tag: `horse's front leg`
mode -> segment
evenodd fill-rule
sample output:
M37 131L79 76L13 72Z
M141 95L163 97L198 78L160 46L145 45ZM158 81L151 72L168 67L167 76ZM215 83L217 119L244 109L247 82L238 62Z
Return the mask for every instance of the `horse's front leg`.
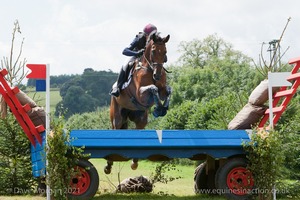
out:
M154 110L153 114L155 117L164 116L167 114L167 111L169 107L169 104L171 96L171 88L170 86L166 86L164 90L164 94L166 95L162 95L161 98L162 102L164 99L164 102L162 106L161 104L157 106Z
M161 107L162 105L161 101L160 100L158 89L155 85L147 85L149 86L144 86L139 89L141 99L145 100L143 101L144 105L148 105L152 104L151 101L153 101L156 106Z
M170 98L166 98L166 99L163 106L160 100L159 92L158 88L154 85L148 85L150 86L145 86L140 89L141 94L146 91L150 93L153 99L155 106L156 106L153 112L154 117L157 117L166 115L169 103ZM169 94L171 90L169 86L168 88L168 92ZM170 96L168 93L168 97ZM151 99L150 97L149 99Z
M172 90L170 86L166 86L166 91L167 95L165 101L164 100L163 106L164 108L168 109L171 96Z

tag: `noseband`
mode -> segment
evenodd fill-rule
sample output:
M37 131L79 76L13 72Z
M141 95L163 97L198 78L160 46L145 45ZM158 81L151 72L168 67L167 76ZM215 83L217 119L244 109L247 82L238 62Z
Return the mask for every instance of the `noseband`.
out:
M151 60L151 62L147 59L145 55L143 55L145 59L146 60L148 65L149 65L151 71L155 71L153 70L157 67L162 67L164 70L163 63L152 62Z

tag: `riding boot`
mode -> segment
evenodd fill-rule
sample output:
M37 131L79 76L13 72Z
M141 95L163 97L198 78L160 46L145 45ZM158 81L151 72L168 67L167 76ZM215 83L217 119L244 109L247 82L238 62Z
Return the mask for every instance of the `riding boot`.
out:
M110 93L110 95L112 95L116 97L118 97L120 95L120 91L122 87L123 83L124 84L126 80L126 72L122 69L124 68L122 68L119 74L117 82L116 87L114 87Z

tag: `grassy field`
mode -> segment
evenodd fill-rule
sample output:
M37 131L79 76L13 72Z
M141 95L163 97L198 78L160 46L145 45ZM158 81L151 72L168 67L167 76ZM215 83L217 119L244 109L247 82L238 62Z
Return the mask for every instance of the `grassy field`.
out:
M46 103L45 102L46 96L46 92L34 92L36 91L32 88L29 88L29 89L25 91L27 95L33 99L39 106L44 107L45 107ZM58 89L51 89L50 94L50 111L53 112L55 111L55 107L59 101L63 100L62 99L61 97Z
M218 196L208 196L204 195L196 196L166 196L151 194L129 194L131 195L125 194L105 194L93 198L92 200L224 200L226 199ZM14 196L10 197L6 196L0 196L0 200L45 200L46 198L47 197L33 196Z
M149 161L140 161L139 166L137 170L131 170L130 165L132 161L120 162L115 162L112 169L112 173L108 175L104 173L103 169L107 162L103 159L92 159L90 160L96 168L98 172L100 181L98 193L91 200L157 200L225 200L225 198L221 196L217 195L213 196L203 195L195 195L193 188L194 188L193 175L195 167L194 165L186 166L177 166L178 170L172 170L165 174L170 176L175 177L181 176L182 178L168 183L168 184L159 183L155 183L153 192L148 194L116 194L115 192L116 188L120 181L126 178L130 177L139 176L141 175L150 177L155 170L155 168L158 163ZM14 196L10 197L6 196L0 196L0 200L45 200L47 197L35 196ZM282 200L290 200L293 198L276 198Z
M102 199L113 200L119 199L130 200L136 199L137 200L144 199L142 200L155 199L174 200L178 199L183 200L195 200L201 198L195 195L193 188L194 188L193 177L195 166L181 166L176 170L172 170L166 173L166 175L174 177L182 177L182 178L172 181L166 184L162 183L155 183L152 194L143 194L145 195L137 194L132 195L120 194L115 194L116 188L119 182L129 177L133 177L142 175L147 177L151 177L151 174L155 172L155 168L159 163L155 162L145 161L140 161L137 170L132 170L130 166L131 161L123 162L115 162L113 166L111 174L107 175L103 171L106 161L102 159L91 159L91 161L98 171L100 181L99 184L99 190L97 195L93 199L104 200ZM218 200L225 199L220 197L212 199ZM213 198L206 198L207 200Z
M155 183L153 192L149 194L116 194L115 192L116 188L120 181L129 177L133 177L142 175L145 176L150 177L152 173L154 173L156 165L160 164L156 162L146 161L140 161L137 169L133 171L130 167L131 161L121 162L115 162L113 166L111 174L106 175L103 170L106 164L106 160L102 159L90 159L90 161L96 168L98 172L100 181L99 184L99 189L93 200L141 200L139 199L148 200L156 200L160 199L167 200L194 200L198 199L205 200L224 200L226 199L219 196L211 197L203 195L199 196L195 195L193 188L194 188L193 181L193 175L195 166L182 166L178 167L178 170L172 170L165 174L174 177L183 177L179 179L168 183L168 184L159 183ZM0 196L0 200L42 200L46 199L45 197L35 196L14 196L10 197L6 196Z
M99 194L106 193L114 193L115 190L119 182L129 177L133 177L142 175L147 177L151 177L151 173L154 173L156 165L159 163L147 161L140 161L139 166L135 171L130 168L131 161L123 162L115 162L113 166L111 174L107 175L103 171L105 164L106 166L106 161L102 159L91 159L91 161L98 171L100 181L99 188ZM154 188L153 193L158 194L158 193L169 194L180 196L194 195L193 175L195 167L193 166L181 166L176 170L172 170L165 174L172 177L182 177L178 179L168 183L169 184L160 183L156 183Z
M146 161L140 161L139 166L137 170L132 170L130 167L131 161L121 162L115 162L113 166L111 174L106 175L103 170L106 164L106 160L102 159L90 159L90 161L96 168L98 172L100 181L98 193L91 200L157 200L225 200L225 198L217 195L213 196L201 195L195 195L193 188L194 188L193 175L195 167L194 165L187 166L183 166L177 165L178 170L172 170L165 174L174 177L183 177L177 180L167 183L169 184L155 183L153 192L149 194L116 194L115 192L116 188L120 181L126 178L131 177L143 175L144 176L150 177L152 172L154 173L156 165L160 164L156 162ZM35 196L0 196L0 200L45 200L47 197ZM290 198L276 198L282 200L290 200Z

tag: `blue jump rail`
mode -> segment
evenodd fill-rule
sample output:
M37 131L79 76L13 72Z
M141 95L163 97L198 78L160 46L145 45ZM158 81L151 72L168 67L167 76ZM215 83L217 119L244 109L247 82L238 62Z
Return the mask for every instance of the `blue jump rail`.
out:
M249 136L246 130L162 130L162 142L159 141L156 130L73 130L70 132L71 146L80 147L84 147L84 152L90 154L91 158L102 158L113 161L125 161L131 159L147 159L155 161L177 158L189 158L193 160L199 160L208 155L216 159L222 158L226 158L237 155L245 154L242 143L250 140ZM31 154L33 177L39 177L45 175L45 132L42 135L42 145L39 144L35 147L31 145Z
M45 151L46 141L46 137L45 130L42 134L41 132L42 142L42 144L41 144L37 142L35 146L31 144L31 156L32 168L32 172L34 177L40 177L45 175L46 173L46 155Z
M84 146L85 150L85 153L90 153L91 158L103 158L114 161L123 161L135 158L140 159L158 160L176 158L188 158L197 160L200 156L209 155L214 158L226 158L235 155L246 154L244 153L242 143L250 140L249 136L246 130L162 130L162 142L160 143L156 130L72 130L70 134L71 140L71 146L80 147Z

